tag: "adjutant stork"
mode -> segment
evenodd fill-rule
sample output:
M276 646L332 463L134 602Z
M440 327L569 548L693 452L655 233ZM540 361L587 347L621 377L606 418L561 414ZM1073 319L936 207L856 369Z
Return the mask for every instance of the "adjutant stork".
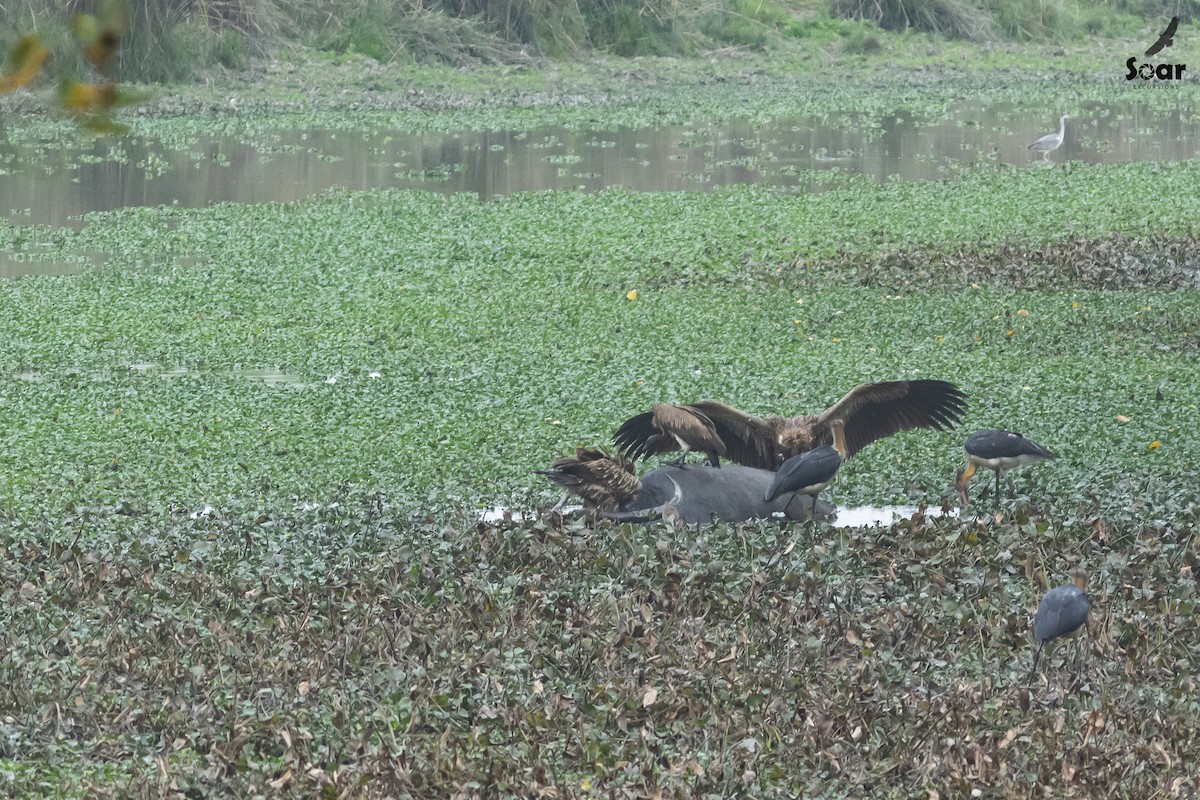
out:
M792 492L811 496L815 506L817 495L833 480L846 456L846 445L843 420L835 418L831 423L834 444L822 446L787 459L781 466L765 495L765 501L770 502L784 494Z
M1033 634L1038 643L1029 678L1035 674L1041 651L1046 644L1056 638L1075 635L1087 622L1090 605L1086 592L1086 574L1078 571L1073 574L1073 582L1048 591L1041 600L1033 621Z
M985 429L972 434L965 443L966 467L957 471L955 485L961 503L964 507L969 503L968 482L980 466L995 470L996 478L995 503L999 502L1001 472L1042 460L1055 459L1055 455L1045 447L1017 433L996 429Z

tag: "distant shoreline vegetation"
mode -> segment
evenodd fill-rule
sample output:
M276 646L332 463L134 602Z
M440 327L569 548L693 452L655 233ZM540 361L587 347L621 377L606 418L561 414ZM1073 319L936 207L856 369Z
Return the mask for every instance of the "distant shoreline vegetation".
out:
M1126 36L1170 14L1160 2L1133 0L1101 5L1049 5L1027 0L808 0L799 3L776 0L505 0L453 0L444 4L358 0L338 4L336 16L316 0L151 0L130 4L130 30L119 55L119 80L151 82L187 82L209 68L248 69L256 59L275 58L301 47L336 55L359 54L383 62L460 65L525 63L537 58L569 58L599 53L621 56L698 56L731 48L752 51L785 50L837 43L848 56L882 49L890 32L921 32L967 41L1078 42L1094 36ZM71 47L69 17L83 4L23 0L0 7L0 46L11 49L21 34L38 33L45 38L58 63L82 73L83 65ZM1200 7L1198 0L1186 0L1168 10L1188 22Z

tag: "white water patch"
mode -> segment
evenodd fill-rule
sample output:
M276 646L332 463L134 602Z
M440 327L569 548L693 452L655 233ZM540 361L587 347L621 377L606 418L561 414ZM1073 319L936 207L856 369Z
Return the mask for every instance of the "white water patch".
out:
M489 509L485 509L480 512L480 521L487 523L495 523L510 520L518 523L535 520L539 518L537 511L520 511L501 506L497 506ZM581 505L572 505L556 508L558 512L565 516L583 512L585 508Z
M918 505L887 505L882 507L864 506L838 509L833 524L848 527L888 526L898 520L911 518L922 510ZM943 517L959 518L959 508L952 508L945 512L939 507L926 506L924 513L927 519Z
M844 527L888 526L899 520L910 519L920 511L922 507L915 505L887 505L878 507L872 506L861 506L837 509L836 517L831 524ZM480 510L480 521L487 523L494 523L508 520L519 523L539 519L537 511L523 511L501 506ZM957 508L952 508L945 512L939 507L926 506L924 513L927 519L934 519L942 517L959 518L961 511ZM582 505L570 505L556 509L566 517L585 511ZM771 516L785 522L782 512L777 512Z

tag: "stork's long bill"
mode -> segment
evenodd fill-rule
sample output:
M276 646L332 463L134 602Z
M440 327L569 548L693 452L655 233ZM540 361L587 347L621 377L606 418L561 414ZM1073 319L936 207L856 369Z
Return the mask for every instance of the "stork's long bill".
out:
M833 437L833 447L836 451L841 459L845 460L847 457L848 448L847 448L844 429L845 427L844 421L840 419L831 420L830 427Z
M960 503L965 507L969 501L968 482L977 470L977 465L970 461L965 468L960 468L956 474L955 487L960 499Z

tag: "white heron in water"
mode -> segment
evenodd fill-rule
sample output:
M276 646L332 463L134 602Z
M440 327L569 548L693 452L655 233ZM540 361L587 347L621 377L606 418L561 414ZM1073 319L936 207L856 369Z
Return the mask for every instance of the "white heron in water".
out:
M1065 121L1068 116L1064 114L1060 118L1060 127L1057 133L1053 133L1042 136L1029 145L1027 149L1041 154L1044 159L1048 158L1049 154L1060 147L1064 140L1065 134Z

